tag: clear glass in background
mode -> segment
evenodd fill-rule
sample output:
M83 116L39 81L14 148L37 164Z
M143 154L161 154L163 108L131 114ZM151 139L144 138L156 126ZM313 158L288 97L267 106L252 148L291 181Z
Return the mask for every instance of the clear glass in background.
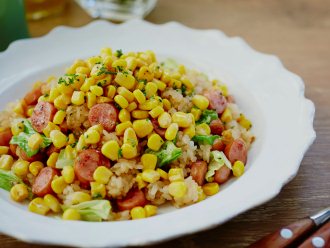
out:
M59 14L64 10L66 4L66 0L25 0L26 17L30 20L37 20L50 16L54 15Z
M88 14L94 18L100 18L109 19L115 21L125 21L131 19L138 18L142 18L149 14L156 5L157 0L75 0Z

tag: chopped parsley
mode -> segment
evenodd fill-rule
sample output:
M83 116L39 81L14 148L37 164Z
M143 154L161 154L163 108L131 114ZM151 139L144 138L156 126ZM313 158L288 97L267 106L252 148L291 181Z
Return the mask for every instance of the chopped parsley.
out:
M118 157L121 158L122 158L123 154L122 156L122 151L121 147L118 151Z
M65 84L63 85L68 86L75 83L73 82L77 79L78 75L76 74L65 74L64 77L66 78L61 77L59 78L58 83L59 84Z
M116 50L116 55L119 59L123 54L123 53L121 49L117 49L119 50Z
M97 75L98 76L105 74L109 74L113 75L117 73L118 72L113 72L108 70L106 66L105 66L103 63L101 67L100 67L98 72Z

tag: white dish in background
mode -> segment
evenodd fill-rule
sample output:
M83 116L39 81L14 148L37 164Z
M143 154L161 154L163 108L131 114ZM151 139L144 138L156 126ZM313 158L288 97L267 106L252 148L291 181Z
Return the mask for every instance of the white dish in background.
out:
M125 51L153 50L160 57L170 57L202 71L214 78L218 78L227 83L240 108L253 121L253 132L257 138L250 151L245 174L237 180L232 180L220 189L219 193L201 202L181 209L163 208L157 216L145 219L132 221L93 223L89 222L70 222L37 215L27 211L25 207L10 200L8 192L0 190L0 232L28 242L75 246L94 247L137 245L148 244L213 227L255 206L262 204L277 195L283 186L295 176L305 152L315 139L315 133L313 129L314 107L313 103L304 97L304 85L300 77L286 70L276 56L262 54L252 49L240 37L229 38L219 31L213 30L195 30L173 22L157 26L141 20L135 20L119 25L111 24L104 21L96 21L80 28L58 27L44 37L17 41L11 44L7 50L0 54L0 105L2 109L7 103L23 96L35 80L45 80L50 75L60 75L65 67L76 59L98 54L101 48L107 46Z

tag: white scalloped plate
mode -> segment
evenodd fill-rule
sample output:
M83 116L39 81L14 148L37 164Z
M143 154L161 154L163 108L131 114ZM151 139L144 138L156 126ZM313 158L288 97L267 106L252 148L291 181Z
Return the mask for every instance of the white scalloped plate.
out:
M219 78L228 84L240 107L253 121L253 131L257 138L250 151L246 173L237 180L231 180L226 186L222 187L220 193L197 204L180 209L164 208L159 215L147 219L132 221L94 223L86 222L70 222L36 215L27 211L24 207L11 201L7 192L0 190L0 232L28 242L75 246L94 247L137 245L148 244L213 227L220 224L249 209L265 202L276 196L284 185L295 176L305 152L315 139L315 133L313 129L314 107L313 103L304 97L304 84L300 77L286 70L276 56L261 54L250 47L239 37L230 38L217 30L195 30L173 22L157 26L141 20L135 20L117 26L104 21L96 21L80 28L58 27L44 37L17 41L11 44L7 50L0 54L0 103L2 107L8 102L23 96L34 80L45 80L49 74L59 75L64 68L77 58L84 58L98 53L102 47L107 46L125 51L152 50L162 57L171 57L198 69L215 78Z

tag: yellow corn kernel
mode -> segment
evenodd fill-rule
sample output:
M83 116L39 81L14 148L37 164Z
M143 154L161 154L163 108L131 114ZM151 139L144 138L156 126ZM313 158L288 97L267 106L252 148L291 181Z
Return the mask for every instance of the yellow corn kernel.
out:
M155 215L157 214L157 210L158 210L157 206L147 204L147 205L144 206L145 211L146 213L146 217L150 217Z
M211 133L211 131L209 125L205 123L203 123L196 126L196 135L210 135Z
M59 155L59 153L53 152L49 157L46 163L48 167L56 168L55 167L56 163Z
M128 107L129 103L128 102L124 97L120 95L116 95L114 98L114 100L120 107L124 109Z
M88 129L84 134L84 136L86 144L97 144L100 140L100 133L97 131L92 129Z
M127 159L131 159L137 156L137 148L132 146L130 143L126 143L124 144L123 144L121 148L122 150L122 156Z
M52 140L53 144L56 148L61 148L65 146L67 141L67 136L60 131L58 130L52 130L50 133L50 139Z
M59 125L63 123L64 119L66 116L66 112L62 110L58 110L54 116L53 121L54 124L58 124Z
M102 154L108 158L114 161L118 160L119 158L119 154L120 148L118 142L114 140L109 140L111 141L108 141L104 144L103 145L101 149Z
M22 105L18 105L13 109L14 112L20 115L23 115L19 112L23 111L23 108L19 109L20 108L18 107ZM38 98L38 102L47 101L49 100L49 97L47 97L44 95L43 95Z
M103 88L99 86L95 85L94 85L90 87L90 91L97 96L99 96L103 95Z
M90 70L91 71L89 68L81 66L80 66L76 68L75 72L81 74L86 74L86 75L90 74Z
M100 54L102 55L100 56L110 55L108 56L112 55L112 49L108 47L104 47L103 49L102 47Z
M90 194L89 194L85 192L78 191L73 193L72 194L71 202L73 205L78 204L84 202L92 200L91 199L91 198Z
M117 125L115 131L116 129L116 135L118 136L123 135L125 130L128 128L133 126L131 122L130 121L126 121L126 122L121 123Z
M163 82L157 79L154 79L153 81L156 85L158 89L158 90L163 91L166 89L166 84Z
M157 85L153 82L148 82L145 87L146 95L149 98L153 96L157 93L158 88Z
M60 94L59 90L55 87L54 87L50 89L49 96L48 100L51 102L55 102L54 101Z
M220 118L222 122L227 123L231 121L232 121L233 117L232 118L232 114L230 110L231 109L226 108L224 112L222 113L221 118Z
M116 93L116 87L112 85L111 85L107 87L107 97L111 99L113 99Z
M19 160L15 162L12 167L12 171L18 176L20 177L24 177L28 174L29 170L29 162L24 160Z
M137 66L137 60L133 57L128 57L125 59L127 63L127 69L131 71L134 71Z
M169 190L169 194L173 196L175 198L180 198L184 197L187 191L187 187L185 183L180 181L175 181L177 182L170 182L168 190Z
M136 89L138 89L142 91L144 91L145 87L145 83L147 82L143 81L139 81L136 86Z
M37 176L42 168L44 167L43 163L40 161L35 161L29 164L29 170L32 175Z
M176 79L172 78L169 83L169 87L172 87L173 89L177 89L181 88L182 84L182 82Z
M3 155L8 153L9 149L9 147L7 146L0 146L0 155Z
M114 80L115 80L115 82L121 86L125 87L129 90L133 89L133 88L135 84L135 80L134 76L131 75L126 73L118 72Z
M143 182L142 175L140 172L139 175L138 173L135 179L138 185L138 188L141 189L147 186L147 184L144 180Z
M38 133L36 133L32 135L28 138L28 145L30 149L34 150L39 149L40 145L42 144L43 140L40 134Z
M228 95L228 89L226 85L220 85L220 89L221 91L223 96L227 97Z
M145 95L143 93L140 89L137 89L133 91L133 94L135 98L138 102L140 104L141 104L145 103L146 99Z
M138 119L144 119L148 118L149 114L148 111L142 110L133 110L131 113L133 118Z
M27 186L24 184L17 184L13 186L10 191L10 195L12 199L18 202L20 202L24 200L28 197L29 193L28 194Z
M159 168L156 169L156 170L160 175L161 178L165 180L168 180L168 173L165 171Z
M155 98L151 98L153 99L146 100L143 104L139 104L139 108L142 110L147 110L149 111L153 109L159 105L160 105L159 101Z
M149 169L145 170L143 170L142 174L142 178L145 182L152 183L156 182L157 181L160 179L160 175L157 171Z
M72 133L68 135L68 140L67 144L70 145L75 143L76 141L75 137L73 133Z
M76 150L79 151L80 151L86 148L87 147L87 143L85 141L84 135L81 135L78 140L76 147Z
M169 182L170 181L172 182L177 181L182 181L184 180L184 176L182 168L171 168L168 173Z
M54 178L52 182L51 183L51 187L53 191L57 194L61 194L66 186L67 186L67 183L65 181L63 176L58 177Z
M48 194L44 196L44 203L55 213L59 213L61 211L61 207L59 201L58 202L57 198L50 194Z
M84 104L85 100L85 93L82 91L74 91L72 95L71 100L72 104L76 105L80 105Z
M164 142L160 135L154 133L153 135L152 133L148 139L147 146L151 149L155 151L158 151L163 144Z
M219 192L219 186L218 184L214 182L215 183L211 182L213 183L207 183L202 186L204 192L207 196L211 196Z
M91 187L91 192L92 198L104 198L106 194L106 189L104 184L97 182L92 182L90 183Z
M126 68L127 64L125 60L123 59L117 59L119 60L115 60L112 64L113 69L114 68L119 67Z
M184 134L189 136L191 138L196 135L195 127L196 126L192 125L189 127L184 129L183 132Z
M129 127L131 128L127 128L124 133L124 143L128 143L132 145L134 147L138 145L138 140L136 136L136 134L133 128Z
M32 116L34 109L33 107L29 107L27 111L26 112L27 116L30 117Z
M120 121L123 122L130 121L131 119L130 112L126 109L121 109L118 116Z
M94 172L93 175L93 179L97 182L101 184L106 184L108 183L110 179L113 174L107 167L103 166L99 166Z
M252 125L251 121L246 118L242 113L239 118L237 120L239 124L243 127L248 130L252 127Z
M142 66L138 72L137 76L139 80L147 80L148 82L152 81L154 77L154 73L152 72L151 71L148 67L144 66Z
M141 155L141 161L143 166L143 170L154 170L156 168L157 160L157 156L153 154L146 154L148 153Z
M244 174L245 167L243 162L239 161L237 161L233 164L232 168L233 174L235 177L239 177Z
M202 187L199 186L198 189L198 202L199 202L205 199L206 197L206 195L203 190Z
M22 122L15 122L17 123L13 123L11 126L11 131L14 136L16 136L20 133L24 131L24 126Z
M175 139L179 129L179 127L177 123L172 123L167 129L165 133L165 138L170 141Z
M193 104L199 108L199 109L203 110L207 109L208 105L209 105L209 101L205 96L201 95L196 95L194 96L193 96L192 100Z
M61 172L62 177L63 175L64 181L68 184L69 184L73 182L75 178L75 175L73 167L69 165L65 165L67 166L64 166Z
M152 118L156 118L162 114L163 112L164 114L164 110L163 107L159 106L156 107L150 111L149 112L149 113Z
M123 96L128 102L132 102L134 99L134 94L126 88L124 87L118 87L117 91L119 95Z
M24 109L22 103L23 102L18 102L13 109L14 112L19 115L23 115L24 113Z
M167 112L163 112L158 118L158 122L160 127L163 128L167 128L171 125L172 121L172 119L169 113Z
M63 221L64 220L68 220L73 221L81 220L81 216L79 212L78 211L78 210L70 208L69 208L65 210L62 216Z
M181 127L186 128L190 126L193 122L192 117L187 114L183 112L177 112L172 115L172 121L173 123L177 123L179 127Z
M133 128L136 134L139 138L142 138L150 134L153 130L153 126L150 120L144 119L142 120L135 120L133 123Z
M42 215L46 215L49 210L50 210L48 206L46 204L42 198L38 197L37 197L30 202L28 206L29 211L34 212L34 213Z
M3 154L5 155L1 155L0 160L0 169L6 170L10 170L12 165L13 165L14 161L13 157L11 155Z
M88 92L89 91L91 86L95 84L95 79L93 78L86 78L86 79L80 88L80 90L84 92Z
M130 215L131 213L132 220L146 218L146 213L144 208L139 206L137 207L135 207L130 210Z
M130 112L136 109L137 107L137 106L136 102L132 102L132 104L131 102L127 108L125 109Z
M194 108L191 109L191 113L194 117L195 121L198 121L200 119L202 112L200 109L192 107Z
M91 126L88 130L92 130L96 131L100 134L102 134L103 130L103 126L100 124L95 125Z
M96 103L96 95L90 92L87 92L87 106L89 109L93 107Z
M62 94L60 95L59 96L55 98L54 102L54 106L58 109L66 109L68 104L66 100L66 99L65 95Z
M101 96L97 97L97 98L96 102L99 103L108 103L113 101L110 99L110 98L102 96Z
M43 132L46 137L50 137L50 132L54 130L60 130L60 127L55 124L51 122L48 122L47 126L43 129Z
M163 99L164 110L165 109L167 112L170 108L171 110L171 104L169 100L167 99Z

